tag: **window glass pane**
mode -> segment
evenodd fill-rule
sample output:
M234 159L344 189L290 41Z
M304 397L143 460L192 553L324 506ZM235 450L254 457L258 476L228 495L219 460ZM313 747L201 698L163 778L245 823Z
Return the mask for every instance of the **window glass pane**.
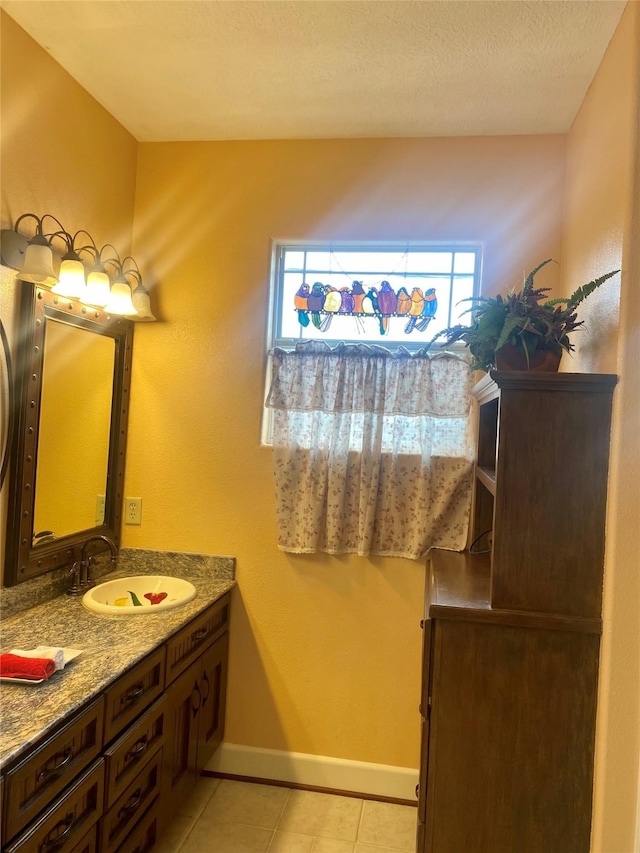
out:
M326 251L312 251L307 252L307 259L306 264L308 270L321 271L328 271L330 267L329 257L330 259L330 253Z
M285 270L300 270L303 268L304 258L304 252L299 251L285 250L284 267Z
M454 279L451 312L451 325L461 324L470 325L471 321L471 314L467 313L474 303L467 301L460 301L467 299L473 295L473 276L456 276Z
M452 268L452 253L448 252L430 252L410 251L408 255L407 264L407 269L414 272L447 273L451 272Z
M456 252L454 259L454 273L459 274L473 274L475 270L476 254L471 252Z
M330 268L349 272L357 277L369 273L374 274L383 279L399 268L404 269L404 251L338 251L334 250L331 254L330 263Z

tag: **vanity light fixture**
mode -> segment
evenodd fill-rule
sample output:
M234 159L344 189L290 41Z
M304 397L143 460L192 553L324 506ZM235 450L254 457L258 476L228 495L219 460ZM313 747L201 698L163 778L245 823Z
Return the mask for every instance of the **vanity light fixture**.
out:
M116 267L116 274L111 285L109 300L104 307L105 312L109 314L123 315L130 317L137 315L137 311L132 302L132 294L130 285L126 275L131 271L123 269L122 264L110 259L106 262Z
M119 263L118 253L114 246L108 243L99 249L94 245L82 247L79 251L90 252L93 263L88 271L86 289L81 301L92 306L103 307L108 303L110 296L111 282L105 266L109 259L103 259L103 253L108 249L114 252Z
M49 242L44 234L43 227L43 220L47 215L41 218L31 213L27 213L20 216L16 222L13 230L2 230L2 259L10 266L16 268L16 260L21 269L21 276L22 280L48 286L56 283L58 279L53 267L53 253ZM36 233L29 239L20 234L18 230L20 223L27 218L35 219L36 223ZM15 260L11 263L12 255Z
M72 236L66 231L62 231L52 234L51 238L58 237L66 243L66 253L62 256L58 278L58 282L51 287L52 292L64 297L81 299L85 296L86 288L84 265L75 247L76 238L81 231Z
M126 269L124 274L133 276L137 283L135 289L133 290L131 298L133 306L136 312L135 319L148 322L157 320L151 310L149 294L142 282L142 277L139 268L135 259L130 256L124 259L123 264L127 261L131 262L135 265L135 269Z
M152 313L147 289L143 286L141 273L135 260L129 255L122 262L113 244L107 243L99 250L91 235L83 229L71 235L54 215L46 214L40 217L31 212L20 215L12 229L3 229L1 233L0 259L3 264L17 270L19 279L50 287L53 293L104 309L106 313L121 315L137 320L152 321L156 319ZM35 233L30 238L19 232L19 226L28 219L35 221ZM55 230L45 232L45 222L49 218L55 223ZM77 245L81 233L89 237L89 244L81 246ZM54 249L56 239L64 244L64 255ZM106 267L107 263L114 267L114 276L112 281ZM107 248L114 253L115 257L103 258ZM132 295L129 277L135 279L136 285ZM90 256L91 264L81 257L85 252ZM59 263L59 272L55 272Z
M136 320L149 322L157 320L151 310L149 293L142 284L141 278L138 284L132 293L132 303L137 312Z

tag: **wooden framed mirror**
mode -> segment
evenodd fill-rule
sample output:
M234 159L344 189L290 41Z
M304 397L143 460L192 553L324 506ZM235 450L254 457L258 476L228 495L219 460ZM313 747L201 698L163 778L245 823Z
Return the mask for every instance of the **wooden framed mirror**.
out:
M91 536L106 535L118 546L120 537L133 336L133 322L59 296L44 288L22 281L15 370L14 438L10 469L4 583L7 587L77 561L82 544Z

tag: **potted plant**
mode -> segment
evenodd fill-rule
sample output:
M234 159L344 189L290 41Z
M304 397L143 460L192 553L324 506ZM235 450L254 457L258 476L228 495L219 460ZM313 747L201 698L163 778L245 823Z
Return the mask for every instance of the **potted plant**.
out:
M487 371L495 368L506 370L557 370L563 350L570 353L574 348L568 336L585 322L577 320L576 307L592 292L620 270L614 270L580 287L569 297L546 299L549 288L534 288L534 277L539 270L553 260L547 258L526 276L521 290L512 289L503 297L470 297L472 317L471 325L457 325L439 332L429 344L444 336L446 345L461 341L470 349L472 368Z

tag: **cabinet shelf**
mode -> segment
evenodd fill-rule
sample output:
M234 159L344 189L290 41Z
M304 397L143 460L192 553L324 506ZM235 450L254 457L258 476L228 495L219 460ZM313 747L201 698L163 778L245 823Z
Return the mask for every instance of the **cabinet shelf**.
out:
M495 496L496 486L496 474L494 469L482 466L478 466L476 469L476 478L482 483L492 496Z

